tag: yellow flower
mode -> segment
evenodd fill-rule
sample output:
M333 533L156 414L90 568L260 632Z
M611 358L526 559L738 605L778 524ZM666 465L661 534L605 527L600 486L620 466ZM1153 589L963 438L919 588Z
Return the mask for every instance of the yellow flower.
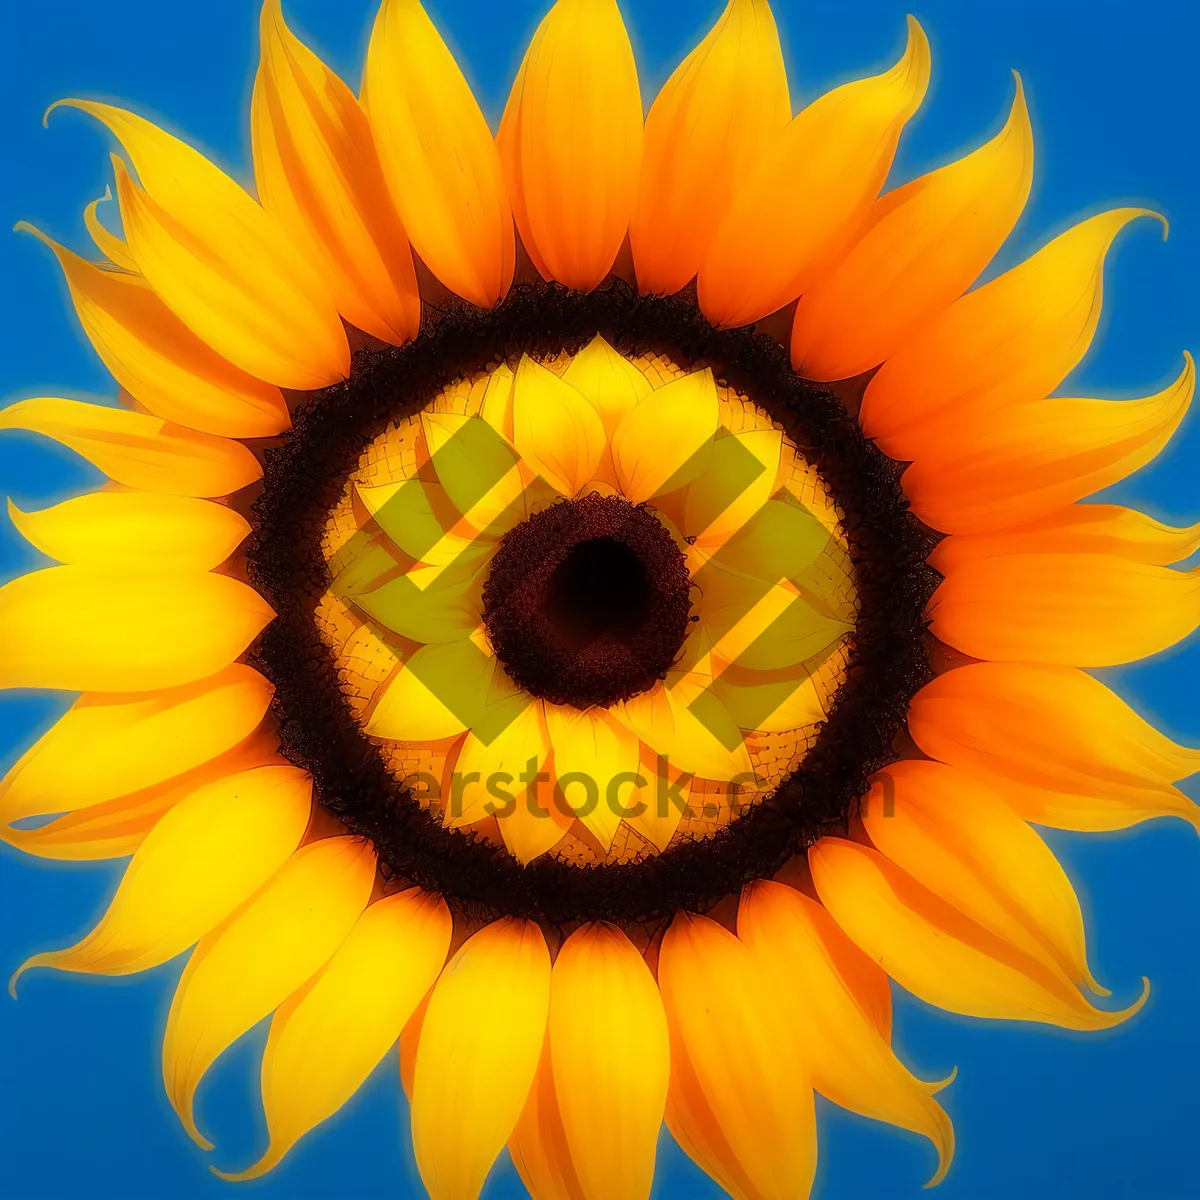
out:
M1200 625L1200 575L1172 568L1200 546L1200 533L1083 499L1152 461L1185 417L1195 368L1142 401L1047 398L1085 353L1097 326L1105 253L1141 208L1101 212L1050 241L1020 266L971 290L1020 217L1032 179L1032 137L1021 84L1002 132L969 155L880 197L900 137L926 92L930 50L916 21L894 68L836 89L793 116L779 42L766 0L734 0L643 115L636 64L614 0L558 0L537 30L494 138L456 63L417 0L382 0L359 98L285 27L278 0L266 0L251 116L256 200L190 147L134 114L97 101L62 101L103 121L124 149L112 162L123 237L85 213L103 262L86 260L37 231L64 271L81 324L122 392L119 408L37 397L0 410L0 426L53 437L102 469L111 484L12 522L54 565L0 587L0 686L83 693L0 782L0 838L26 852L53 859L131 858L112 904L84 940L22 966L120 976L192 950L166 1021L162 1067L168 1097L195 1142L194 1096L207 1069L244 1031L273 1013L261 1078L270 1145L240 1179L261 1175L347 1100L397 1042L420 1176L433 1200L473 1200L506 1145L534 1200L632 1200L650 1195L660 1124L734 1198L806 1197L817 1159L813 1093L930 1139L943 1177L955 1145L947 1113L892 1051L889 980L947 1011L1088 1030L1111 1027L1141 1007L1097 1008L1076 895L1033 824L1095 832L1172 814L1200 829L1198 811L1175 785L1200 765L1083 670L1133 661L1177 643Z

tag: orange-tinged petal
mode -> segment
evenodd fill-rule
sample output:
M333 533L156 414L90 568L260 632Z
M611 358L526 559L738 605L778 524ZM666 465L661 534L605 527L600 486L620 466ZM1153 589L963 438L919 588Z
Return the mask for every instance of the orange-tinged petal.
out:
M652 105L645 124L645 147L638 204L629 232L639 288L643 293L672 294L694 278L742 179L752 170L792 119L786 72L774 17L766 0L730 0L714 27L672 74Z
M1155 816L1174 815L1188 820L1200 831L1200 810L1172 784L1200 770L1200 750L1180 746L1155 729L1104 684L1073 667L979 662L942 674L923 688L911 702L908 727L920 748L932 757L988 779L1009 805L1027 819L1045 825L1090 831L1122 828Z
M422 1024L413 1080L412 1127L417 1168L432 1200L476 1200L490 1167L517 1124L536 1072L545 1036L551 988L551 963L543 936L534 923L505 918L476 932L455 955L435 986ZM504 1037L497 1037L493 1023L479 1018L481 1002L493 1013L503 1014Z
M85 225L96 246L112 264L126 271L137 273L139 269L129 254L128 248L123 239L113 234L100 222L97 211L101 200L97 199L86 206L84 216ZM106 186L104 200L112 200L111 188Z
M670 1053L666 1018L658 988L640 953L617 927L597 923L579 928L562 946L554 964L549 1014L549 1042L563 1130L584 1200L615 1199L646 1200L653 1181L657 1135L662 1121L669 1079Z
M198 498L131 491L102 491L75 497L48 508L32 512L21 512L10 499L7 509L15 527L27 541L49 557L63 564L138 568L150 563L163 570L182 569L206 571L224 563L250 532L250 524L232 508Z
M77 256L23 221L16 226L34 235L53 251L64 273L80 323L103 362L120 385L150 413L183 426L223 437L250 438L271 436L290 428L290 417L279 388L254 377L222 358L177 317L142 276L104 269Z
M148 691L188 684L221 670L239 657L275 614L252 588L231 577L197 572L132 573L127 570L66 566L37 571L14 579L0 589L0 686L117 692Z
M652 390L652 383L640 369L612 348L602 336L598 335L575 356L561 378L586 398L600 413L606 434L610 438L625 415L645 399Z
M532 1200L588 1200L582 1192L566 1140L551 1064L549 1036L547 1032L538 1068L519 1119L508 1142L508 1149L514 1166Z
M221 1177L239 1182L259 1177L273 1168L300 1138L346 1103L392 1046L444 965L453 928L450 914L442 898L412 889L382 898L367 907L331 959L312 980L281 1005L273 1019L262 1066L262 1092L270 1143L265 1155L249 1169L234 1175L217 1172Z
M259 767L204 784L166 811L138 848L106 913L95 928L72 948L32 956L17 973L36 967L110 975L123 975L142 971L175 957L216 927L273 876L295 850L309 823L312 795L311 777L290 765Z
M571 498L593 478L605 450L607 441L603 421L597 408L588 402L579 391L525 354L518 365L513 388L513 417L514 443L526 464L563 495Z
M420 302L411 254L405 233L386 188L366 115L348 86L290 31L284 21L279 0L265 0L261 17L261 60L252 102L251 125L256 184L261 202L279 220L299 251L320 263L322 275L341 314L355 327L399 345L415 336L420 322Z
M251 451L238 442L193 431L154 416L61 398L37 398L19 401L0 411L0 429L20 429L50 437L85 457L117 483L145 491L210 498L228 495L261 478L262 470Z
M1043 964L1002 941L917 882L874 849L837 838L825 837L809 850L809 862L820 899L846 934L904 988L932 1005L969 1016L1037 1021L1078 1030L1097 1030L1118 1024L1142 1007L1149 988L1129 1010L1103 1013Z
M1029 194L1033 168L1033 137L1019 75L1016 98L1005 126L995 138L962 159L915 180L876 202L863 237L799 300L792 331L791 355L794 368L807 378L825 381L852 377L878 365L901 348L910 334L960 297L993 257L1015 225Z
M196 1127L193 1112L195 1091L208 1068L230 1044L288 998L330 960L366 907L375 878L375 854L368 845L348 836L315 841L299 849L246 904L199 942L183 973L169 1013L163 1047L163 1076L168 1098L190 1136L205 1149L213 1148Z
M464 733L473 722L475 706L490 686L497 667L494 658L480 649L473 640L464 640L426 645L419 648L379 691L365 729L371 736L404 741L434 741Z
M617 789L617 798L623 809L622 817L634 831L661 852L667 848L685 815L691 815L691 775L670 764L665 758L655 755L652 767L643 761L635 779Z
M244 371L282 387L309 389L322 387L348 375L349 349L343 328L316 268L291 244L282 227L235 182L193 148L137 115L107 104L73 99L58 103L84 111L106 125L129 156L142 184L138 188L129 178L120 159L114 157L116 187L129 254L165 304L204 342Z
M515 265L515 237L499 154L485 119L455 60L417 0L384 0L373 29L367 56L362 97L371 125L386 182L416 253L445 286L480 307L492 307L508 292Z
M508 851L524 866L554 848L568 832L573 819L569 813L563 812L555 802L548 787L544 783L533 796L520 787L515 790L515 802L511 806L504 800L497 804L497 819L501 835Z
M843 977L839 966L850 957L858 958L858 972L873 971L886 986L886 975L853 945L822 906L782 884L764 880L748 886L742 894L737 923L739 938L750 947L761 970L774 982L774 994L780 997L789 1023L806 1034L805 1044L815 1089L845 1108L910 1130L929 1138L938 1151L939 1167L928 1187L940 1182L949 1168L954 1150L953 1125L926 1085L911 1074L896 1057L868 1011L863 1012L853 982Z
M1017 554L962 563L937 588L930 604L931 626L936 637L973 658L1011 662L1035 662L1091 667L1109 666L1134 661L1173 646L1200 625L1200 570L1184 572L1103 554Z
M0 782L0 822L8 823L30 816L82 809L161 783L216 758L251 734L265 714L274 690L267 680L249 666L234 663L211 677L173 690L141 695L84 694L10 769Z
M557 0L534 34L506 106L497 141L517 226L534 262L545 277L581 291L590 291L607 275L624 240L637 198L642 159L643 113L633 51L615 0Z
M758 154L758 161L740 181L701 264L698 281L700 306L711 322L724 327L747 325L777 310L807 290L830 260L835 259L860 232L890 168L902 129L921 103L928 83L930 62L928 41L917 21L908 17L908 48L890 71L836 88L808 106Z
M1104 258L1114 238L1132 219L1156 215L1143 208L1120 208L1087 219L1056 238L1023 263L959 299L908 340L876 373L864 394L860 416L863 428L893 459L918 459L926 443L938 444L963 416L992 412L1020 402L1038 400L1050 393L1082 358L1094 335L1101 307Z
M1009 944L1038 959L1076 985L1104 994L1088 968L1082 912L1069 879L1048 847L987 782L961 770L938 763L914 760L897 762L878 776L862 808L865 828L876 848L895 864L963 914Z
M737 1200L802 1200L809 1195L816 1164L816 1133L811 1086L793 1029L784 1020L770 983L747 946L713 920L685 913L678 915L662 940L658 977L670 1035L671 1079L666 1112L667 1126L688 1154Z
M915 512L928 524L947 533L990 533L1032 521L1123 479L1151 461L1170 440L1188 410L1194 393L1195 371L1192 356L1185 354L1185 367L1175 382L1159 393L1139 400L1123 401L1065 398L1042 399L952 421L946 437L924 439L919 459L906 471L901 482Z

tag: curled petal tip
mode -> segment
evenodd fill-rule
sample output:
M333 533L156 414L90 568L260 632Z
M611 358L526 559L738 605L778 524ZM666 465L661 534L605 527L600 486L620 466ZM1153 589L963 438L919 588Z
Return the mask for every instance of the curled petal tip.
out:
M957 1077L958 1071L958 1067L954 1066L949 1073L944 1079L927 1083L925 1086L931 1095L936 1094L953 1084Z

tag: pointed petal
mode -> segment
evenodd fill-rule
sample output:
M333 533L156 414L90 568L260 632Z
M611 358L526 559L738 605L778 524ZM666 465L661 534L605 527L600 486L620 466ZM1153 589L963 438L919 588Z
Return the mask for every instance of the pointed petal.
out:
M20 429L50 437L85 457L116 482L145 491L212 498L231 494L260 478L263 471L252 453L240 443L189 430L153 416L61 398L38 398L19 401L0 411L0 429Z
M758 512L775 492L782 451L782 433L777 429L749 431L717 439L704 470L689 487L685 504L682 532L688 537L696 537L707 550L719 547Z
M463 733L476 721L480 697L485 695L497 668L494 658L469 639L422 646L386 684L380 692L365 731L374 737L404 741L434 741Z
M663 938L658 976L670 1034L671 1081L666 1113L667 1126L688 1154L734 1197L802 1200L809 1195L816 1164L816 1137L811 1087L793 1030L784 1022L770 985L749 949L728 931L711 920L685 913L678 916Z
M194 1094L207 1069L231 1043L281 1004L326 964L348 935L368 902L375 877L375 854L368 845L348 836L315 841L298 850L252 899L198 944L184 971L172 1003L163 1044L163 1075L168 1098L190 1136L204 1148L212 1149L196 1128L193 1113Z
M633 503L643 502L689 483L699 476L708 463L719 422L719 407L714 378L710 369L706 368L681 377L656 390L623 419L612 436L612 450L618 485L624 496Z
M466 639L480 625L482 606L481 594L487 562L480 554L470 554L446 567L414 567L406 574L390 580L371 591L353 594L353 603L392 632L421 643L442 643Z
M490 308L507 294L515 266L515 238L499 155L485 119L461 71L418 0L384 0L377 17L367 53L362 99L370 120L385 180L416 253L445 286L476 305Z
M712 557L712 567L723 573L736 572L773 585L780 581L797 579L821 554L830 543L830 532L811 511L785 499L769 500L714 549L699 547L705 557ZM698 583L710 573L706 567L697 571Z
M247 373L282 387L309 389L322 387L348 375L349 349L341 323L316 270L295 249L279 224L237 184L193 148L135 114L106 104L70 99L59 103L84 111L106 125L130 157L142 186L132 184L120 159L114 158L116 188L129 251L143 276L168 307L212 349Z
M629 826L660 852L668 847L684 816L691 815L690 796L691 776L673 766L665 758L658 756L652 769L643 762L633 786L628 791L618 790L618 797L624 810L622 816Z
M567 939L554 962L549 1015L550 1048L564 1132L584 1200L612 1197L647 1200L653 1183L657 1135L662 1122L669 1077L670 1056L667 1023L657 985L641 955L617 927L595 923L580 928Z
M128 248L123 239L113 234L100 222L97 211L101 200L97 199L88 204L84 213L85 226L98 249L113 264L128 272L138 273L137 265L129 254ZM111 188L106 186L104 200L112 200Z
M470 729L457 760L455 771L462 795L451 798L446 820L453 826L471 824L488 816L527 805L526 785L518 782L523 775L527 779L536 774L543 774L543 784L550 781L542 770L550 751L542 703L524 694L514 694L482 715L479 725ZM545 785L536 791L538 807L545 808L551 790ZM554 821L535 818L548 825Z
M510 807L502 803L496 817L506 849L524 866L553 849L567 833L572 822L572 816L560 811L548 788L542 788L534 797L522 789L517 789L516 803Z
M551 1063L549 1035L547 1031L537 1071L519 1119L507 1144L513 1164L532 1200L590 1200L582 1192L566 1140L558 1098L556 1094Z
M917 458L927 437L939 438L939 421L948 411L955 423L961 415L989 412L1023 401L1036 401L1050 393L1082 358L1092 339L1100 313L1104 257L1118 232L1137 217L1155 215L1144 209L1121 208L1087 219L1050 242L1024 263L962 297L924 327L881 367L866 389L859 418L863 428L889 456L903 460Z
M761 970L774 982L773 994L781 998L788 1023L808 1034L805 1043L815 1089L847 1109L905 1128L928 1138L938 1150L939 1168L927 1186L938 1184L949 1168L954 1150L954 1131L949 1118L924 1084L904 1067L868 1014L861 1009L852 983L843 978L838 966L849 957L857 957L859 971L874 971L887 985L883 972L853 945L822 906L782 884L764 880L749 886L742 895L738 916L738 936L751 950Z
M1200 625L1200 571L1186 572L1099 554L1020 554L963 563L939 585L930 603L931 627L936 637L973 658L1012 662L1037 662L1090 667L1111 666L1147 657L1179 642Z
M753 682L739 671L737 681L726 671L713 682L718 697L741 730L769 733L787 731L825 720L826 716L813 677L802 668L790 678L778 679L771 676L760 682Z
M357 494L380 527L400 550L419 562L434 566L445 566L472 549L475 539L464 535L447 533L447 525L457 524L458 516L444 488L437 484L412 478L400 482L371 487L355 484Z
M418 1170L432 1200L476 1200L485 1177L517 1123L536 1072L546 1029L551 983L551 962L540 930L531 922L505 919L484 927L467 941L450 962L433 991L423 1023L416 1058L412 1106L413 1141ZM504 1037L496 1038L493 1024L479 1019L481 998L485 997L489 1011L504 1014Z
M109 975L123 975L146 970L180 954L221 923L275 874L297 847L308 825L312 798L312 778L295 767L268 766L228 776L197 788L163 815L136 851L112 902L96 927L72 948L33 956L20 970L36 967Z
M171 779L217 757L251 734L265 715L274 690L264 677L247 665L234 663L210 678L174 690L139 696L83 694L49 731L21 756L0 782L0 822L7 824L26 817L86 808Z
M792 119L786 72L774 18L766 0L730 0L714 27L671 76L652 105L645 125L645 150L638 204L630 235L639 288L644 293L673 294L694 278L741 181L749 173Z
M488 422L478 417L423 412L421 416L423 432L438 480L459 513L481 532L498 536L525 517L524 491L519 472L514 469L520 458L518 451Z
M290 417L280 390L233 366L197 337L163 302L142 276L103 269L81 258L22 221L17 227L35 235L54 252L66 279L79 320L102 361L120 385L151 414L205 433L237 438L255 438L275 435L291 427Z
M1034 520L1115 483L1149 463L1168 443L1188 410L1194 392L1195 366L1187 353L1182 374L1163 391L1140 400L1112 401L1055 397L1011 405L973 417L969 412L950 420L948 430L923 438L919 458L903 475L903 487L915 512L932 527L950 533L993 532Z
M411 889L382 898L368 906L330 960L312 980L281 1005L273 1019L262 1066L262 1091L270 1143L265 1155L248 1170L234 1175L217 1172L222 1178L238 1181L258 1178L276 1166L298 1140L347 1102L390 1048L445 964L453 926L450 914L442 898Z
M897 64L888 72L836 88L811 104L778 135L740 182L699 270L699 303L710 321L725 328L746 325L776 311L807 290L820 275L823 266L842 252L860 231L890 169L901 132L922 101L929 78L929 45L921 27L909 16L907 49Z
M924 761L903 761L892 765L877 778L863 806L863 822L873 843L882 854L925 887L997 937L1037 959L1077 986L1104 994L1088 968L1082 912L1070 881L1049 848L985 781L952 767Z
M1121 828L1155 816L1180 815L1200 830L1200 810L1171 784L1200 770L1200 750L1179 746L1155 729L1101 682L1073 667L978 662L942 674L923 688L911 702L909 728L920 749L934 758L987 778L1010 806L1029 821L1071 829L1096 830Z
M119 692L144 691L175 687L207 677L236 660L275 614L254 590L232 577L192 572L156 575L86 567L55 567L20 576L0 588L0 686Z
M1021 81L1017 75L1017 94L1004 129L980 149L881 198L873 207L864 236L799 300L792 332L791 353L794 368L808 379L823 380L847 379L875 367L903 347L908 337L960 297L988 264L1012 230L1028 198L1033 172L1033 139Z
M598 335L573 358L562 377L563 382L569 384L590 402L601 415L606 435L610 439L625 415L645 399L652 390L651 382L641 370L611 347L602 336Z
M318 263L339 311L352 325L386 341L401 345L416 335L420 319L420 302L408 240L385 187L367 117L347 85L292 33L284 22L279 0L265 0L261 18L262 56L254 89L251 122L256 184L265 209L277 216L295 246Z
M197 498L130 491L103 491L79 496L36 512L22 512L9 500L9 516L24 539L51 558L63 564L139 568L152 561L161 570L188 569L205 572L224 563L250 532L250 524L232 508Z
M1034 959L1007 944L922 886L873 849L837 838L825 837L809 850L809 862L820 899L846 934L904 988L933 1006L975 1017L1037 1021L1078 1030L1111 1028L1139 1010L1148 993L1127 1010L1116 1012L1097 1011L1078 991Z
M524 461L563 496L572 497L593 478L606 446L604 425L599 412L573 387L525 354L518 365L513 390L514 442Z

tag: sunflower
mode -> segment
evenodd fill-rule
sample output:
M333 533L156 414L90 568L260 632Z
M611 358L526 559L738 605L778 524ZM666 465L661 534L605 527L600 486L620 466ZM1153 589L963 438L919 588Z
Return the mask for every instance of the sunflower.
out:
M929 82L929 44L916 21L893 68L835 89L793 116L778 35L766 0L734 0L644 113L634 56L613 0L559 0L537 29L494 137L455 61L417 0L383 0L358 98L286 26L277 0L266 0L251 115L256 200L188 145L126 109L66 99L110 130L121 237L86 209L98 263L35 231L62 267L81 324L121 390L117 406L35 397L0 410L0 426L52 437L101 468L109 484L36 513L9 508L20 534L56 563L0 587L0 686L81 693L0 782L0 838L27 853L65 861L131 857L107 912L77 945L36 955L21 966L123 976L192 950L167 1017L162 1069L168 1100L197 1144L196 1093L210 1065L250 1027L270 1016L261 1085L270 1143L238 1180L263 1175L346 1101L397 1043L418 1169L433 1200L473 1200L505 1146L536 1200L627 1200L650 1195L660 1125L732 1197L790 1200L809 1194L817 1157L813 1094L928 1138L944 1177L954 1134L936 1093L892 1052L890 981L946 1011L1090 1030L1112 1027L1141 1007L1097 1006L1078 899L1035 825L1098 832L1172 814L1200 829L1200 814L1175 785L1200 765L1086 671L1161 652L1200 625L1200 575L1172 568L1200 547L1200 533L1085 498L1152 461L1185 417L1195 369L1141 401L1049 397L1087 350L1099 320L1104 258L1120 230L1149 211L1123 207L1083 220L1008 272L972 288L1015 225L1032 184L1032 134L1021 83L1001 131L965 157L880 196L900 138Z

